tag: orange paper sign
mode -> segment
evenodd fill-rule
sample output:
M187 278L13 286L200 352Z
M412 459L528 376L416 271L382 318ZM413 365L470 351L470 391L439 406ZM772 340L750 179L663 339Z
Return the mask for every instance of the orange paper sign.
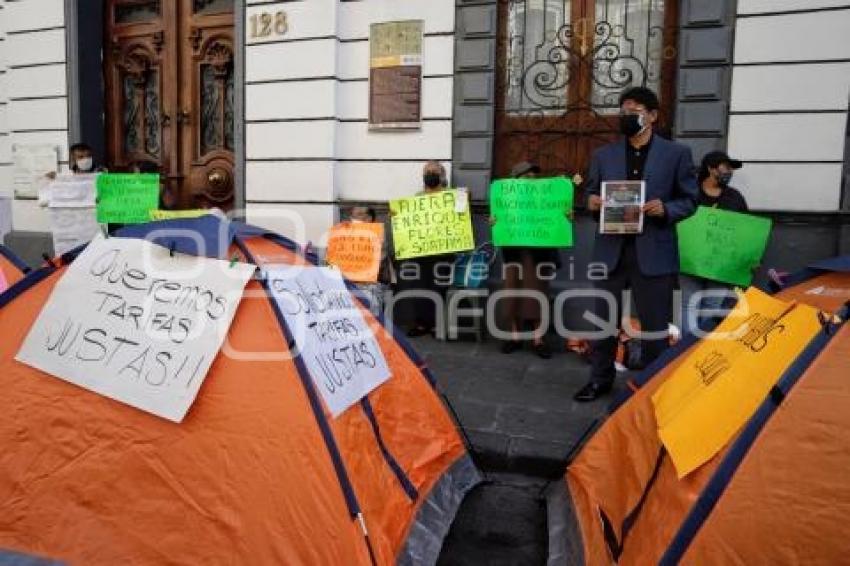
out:
M347 222L334 226L331 230L328 244L327 263L340 269L347 279L357 282L376 282L381 260L384 237L384 226L380 223L351 223Z

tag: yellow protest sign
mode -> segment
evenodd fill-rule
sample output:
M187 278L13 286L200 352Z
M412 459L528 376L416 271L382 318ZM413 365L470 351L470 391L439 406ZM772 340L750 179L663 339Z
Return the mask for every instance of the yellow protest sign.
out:
M152 221L156 221L178 219L186 219L197 218L210 213L210 211L206 209L174 210L162 210L156 209L150 211L150 218Z
M384 236L384 226L380 223L360 223L346 222L332 227L329 237L326 259L327 263L340 269L346 278L355 282L376 282L380 266Z
M679 477L683 477L709 460L723 448L749 419L787 368L821 329L817 310L805 305L785 302L771 297L752 287L743 294L737 306L712 334L700 342L652 397L660 438L671 457Z
M392 228L396 259L405 259L471 250L475 247L470 213L466 191L448 190L408 198L389 201L392 218Z

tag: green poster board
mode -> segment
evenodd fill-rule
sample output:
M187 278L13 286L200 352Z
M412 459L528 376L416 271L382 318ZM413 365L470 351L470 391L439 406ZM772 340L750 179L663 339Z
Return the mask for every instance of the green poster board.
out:
M102 223L134 224L150 222L150 212L159 208L159 174L153 174L100 174L97 179L97 222Z
M753 268L759 265L764 254L772 228L772 220L714 208L699 207L694 215L677 225L681 272L729 284L746 287L751 284L753 276Z
M495 220L492 228L493 240L496 246L547 247L553 248L573 246L573 226L568 214L573 209L574 189L571 180L561 177L541 179L505 179L494 181L490 188L490 211Z
M392 230L396 259L406 259L472 250L475 246L467 193L454 190L447 190L414 197L394 200L389 203L392 216Z

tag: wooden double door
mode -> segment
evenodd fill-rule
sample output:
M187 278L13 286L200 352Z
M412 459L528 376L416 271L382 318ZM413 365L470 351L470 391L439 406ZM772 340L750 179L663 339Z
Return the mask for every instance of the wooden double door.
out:
M672 125L676 62L678 4L677 0L498 0L499 27L496 94L495 176L507 176L514 164L527 159L538 163L546 175L572 174L586 171L592 150L618 137L619 95L631 86L646 86L657 92L661 102L659 129L666 134Z
M164 198L166 205L176 208L210 206L231 209L234 201L234 145L235 141L234 82L234 35L233 0L106 0L104 62L108 166L113 170L128 170L140 162L155 163L165 179Z

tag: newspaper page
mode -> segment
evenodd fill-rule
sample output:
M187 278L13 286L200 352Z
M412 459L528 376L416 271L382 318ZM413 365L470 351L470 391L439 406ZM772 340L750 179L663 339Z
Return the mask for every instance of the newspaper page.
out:
M602 205L600 219L600 234L637 234L642 233L644 219L643 206L645 202L646 181L610 181L601 183L601 193Z

